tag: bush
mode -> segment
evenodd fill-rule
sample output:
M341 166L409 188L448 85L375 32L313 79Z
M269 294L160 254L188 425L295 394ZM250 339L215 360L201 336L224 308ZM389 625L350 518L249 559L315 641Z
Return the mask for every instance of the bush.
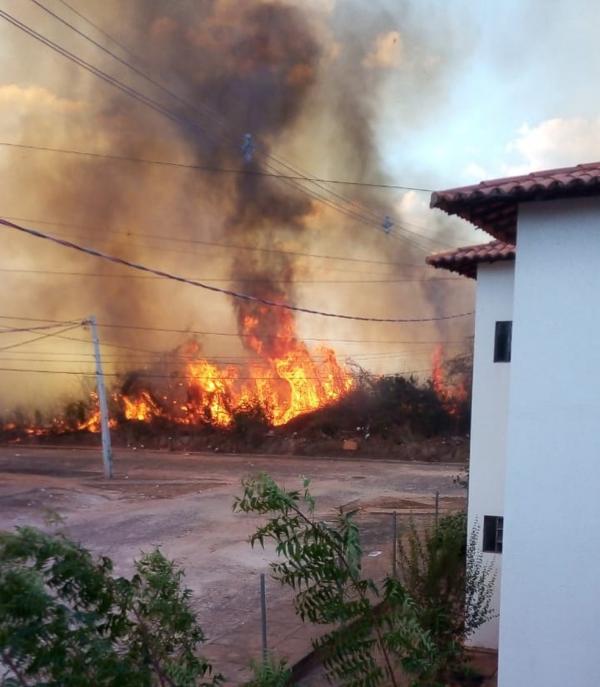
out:
M314 502L305 479L302 491L288 491L280 487L266 474L243 481L243 496L235 501L235 509L240 512L267 515L267 522L252 535L250 543L263 545L267 539L275 543L277 552L282 559L271 564L273 578L295 590L295 610L302 620L325 626L328 630L312 643L321 655L330 680L335 684L350 687L372 687L387 682L397 687L402 672L426 678L433 673L437 664L435 646L419 622L419 611L405 587L397 579L387 578L381 586L361 574L362 553L358 529L350 514L339 514L334 525L314 519Z
M447 403L438 395L431 382L422 384L415 378L400 375L375 378L365 375L357 380L357 385L351 392L332 405L298 417L289 422L288 429L334 437L345 432L355 432L357 427L364 427L373 436L380 436L385 439L401 436L403 440L429 438L442 435L465 434L468 430L468 410L470 401L467 396L451 411Z
M400 579L416 603L420 624L426 629L437 648L439 662L436 679L443 680L451 673L463 669L465 661L464 642L481 625L494 617L494 611L491 605L495 579L495 573L491 564L484 564L478 545L479 528L476 526L467 539L466 513L461 512L443 517L431 531L419 531L413 520L409 527L405 538L399 542L399 557Z
M258 447L263 441L265 436L270 429L270 421L264 408L258 404L252 404L233 412L231 430L233 434L237 439L246 441L248 445L254 448Z
M190 590L181 587L183 572L157 550L142 556L135 566L137 571L131 580L113 576L111 560L103 557L96 561L84 548L60 535L51 536L32 528L20 528L15 533L0 533L0 655L6 672L3 686L44 685L48 687L114 686L127 687L196 687L217 685L222 679L220 675L212 675L211 665L196 654L204 636L189 606Z
M405 540L399 547L400 577L388 577L380 584L362 575L359 531L351 514L339 514L334 523L314 520L315 503L305 479L302 490L286 491L265 474L243 481L243 495L235 503L235 510L267 516L267 521L251 536L251 543L263 545L268 540L274 542L280 559L271 565L273 578L295 590L295 609L302 620L329 627L313 644L322 656L330 682L349 687L372 687L384 683L425 687L443 687L452 676L465 672L464 641L482 624L493 617L491 602L495 579L491 565L484 565L477 547L479 529L475 528L467 541L466 515L459 513L442 518L433 530L420 532L412 522Z
M251 666L253 673L253 678L243 687L286 687L290 682L292 674L291 669L287 667L286 661L281 659L277 659L272 656L268 656L266 661L258 662L253 662Z

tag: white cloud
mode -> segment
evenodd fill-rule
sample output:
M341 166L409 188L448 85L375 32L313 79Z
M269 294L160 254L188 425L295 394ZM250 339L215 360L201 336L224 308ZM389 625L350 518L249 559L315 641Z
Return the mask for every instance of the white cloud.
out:
M551 118L532 125L526 123L522 125L504 147L504 155L499 159L486 159L482 165L480 160L471 160L462 169L460 183L471 184L486 179L525 174L535 171L573 165L600 160L600 117L589 118L574 117L570 118Z
M504 165L503 174L520 174L546 168L574 165L580 163L600 160L600 117L588 119L579 117L573 118L556 118L545 120L534 126L525 123L518 131L517 136L507 144L507 152L517 155L515 162Z
M471 162L465 167L463 171L463 175L469 180L469 183L476 183L487 178L490 176L486 168L475 162Z

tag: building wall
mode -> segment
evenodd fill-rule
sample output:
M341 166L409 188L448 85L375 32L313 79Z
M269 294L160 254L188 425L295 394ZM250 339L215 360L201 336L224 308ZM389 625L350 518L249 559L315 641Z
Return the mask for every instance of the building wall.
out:
M468 516L469 532L479 525L478 547L481 552L483 519L485 515L504 515L504 483L510 363L494 363L495 322L503 320L512 320L514 268L514 262L499 262L492 264L483 264L478 267L476 298L471 438ZM470 639L471 644L478 647L496 649L498 645L498 618L483 625ZM500 565L503 554L483 553L484 562L493 564L497 573L494 607L499 612Z
M600 684L600 545L600 199L592 198L522 204L519 210L515 283L504 530L499 687L589 687Z

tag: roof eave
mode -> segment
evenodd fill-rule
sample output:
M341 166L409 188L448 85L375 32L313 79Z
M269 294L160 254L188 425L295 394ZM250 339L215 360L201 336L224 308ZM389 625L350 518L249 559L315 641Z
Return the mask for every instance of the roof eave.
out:
M466 187L431 193L430 207L439 209L450 215L456 215L484 230L495 238L510 243L515 243L516 239L518 207L520 203L595 196L600 195L600 180L589 181L575 180L563 185L552 183L545 186L539 185L524 189L518 187L506 192L490 188L485 194L479 187Z

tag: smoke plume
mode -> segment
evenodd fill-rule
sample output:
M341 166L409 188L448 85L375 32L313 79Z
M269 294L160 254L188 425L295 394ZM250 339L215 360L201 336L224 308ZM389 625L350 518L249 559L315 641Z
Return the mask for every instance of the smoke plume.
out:
M418 125L419 109L446 95L445 74L451 63L452 41L422 28L411 17L412 2L376 3L368 11L362 2L285 2L281 0L177 0L132 0L128 1L87 2L85 12L129 49L127 54L113 43L110 49L172 91L174 98L132 73L39 11L21 10L20 17L58 42L160 102L174 114L167 119L16 32L5 28L12 52L40 65L33 92L30 75L15 61L9 101L21 100L18 118L8 123L8 132L28 144L111 153L128 158L175 160L202 167L205 171L30 152L10 152L0 158L7 183L0 193L2 214L53 222L44 228L116 254L193 277L222 280L218 283L256 296L356 314L421 316L468 307L471 292L453 287L450 301L442 288L418 281L392 285L361 282L426 276L421 266L428 243L400 240L398 201L385 190L303 183L270 175L298 176L298 168L320 176L386 182L378 137L378 120L391 92L407 131ZM244 352L277 356L282 327L291 341L304 336L379 341L441 338L434 326L403 328L313 320L150 278L133 278L114 266L11 235L5 237L6 266L78 273L68 276L21 274L8 277L15 286L3 296L2 312L61 319L97 314L99 322L244 333L242 339L199 337L207 356ZM398 359L375 360L374 369L391 364L390 370L427 367L430 350L366 344L341 347L342 354L399 352ZM182 334L102 329L103 340L144 350L164 350L182 343ZM39 395L39 377L15 390L11 382L3 386L5 401ZM38 348L72 350L72 358L89 349L86 344L49 341ZM309 259L286 252L342 255L369 263ZM387 238L378 225L386 214L394 215L396 237ZM121 370L130 363L108 357L108 370ZM463 324L440 332L459 339ZM71 15L67 18L89 33L93 30ZM354 282L358 284L311 284L305 282ZM385 262L412 266L406 269L379 264ZM203 243L228 243L228 249ZM49 384L52 393L65 384ZM244 169L244 174L217 171Z

